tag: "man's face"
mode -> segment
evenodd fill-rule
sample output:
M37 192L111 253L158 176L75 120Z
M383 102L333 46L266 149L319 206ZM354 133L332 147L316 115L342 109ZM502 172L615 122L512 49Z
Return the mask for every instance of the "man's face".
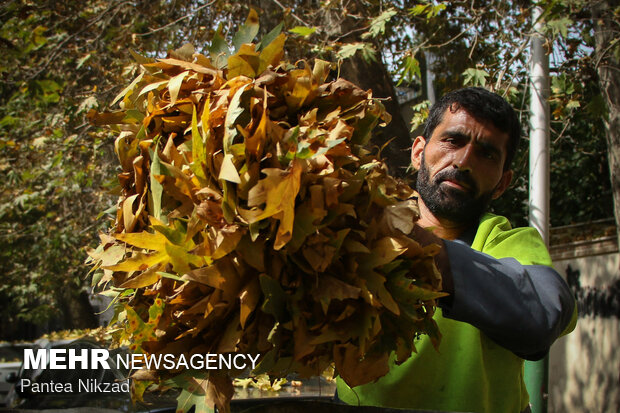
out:
M428 142L422 136L415 139L412 149L412 165L418 169L417 188L421 199L429 210L439 219L445 219L457 224L464 224L476 221L486 209L490 201L500 196L508 186L512 177L512 171L503 171L509 137L507 133L500 131L490 122L481 122L469 115L467 111L459 109L455 112L447 109L440 124L436 128Z

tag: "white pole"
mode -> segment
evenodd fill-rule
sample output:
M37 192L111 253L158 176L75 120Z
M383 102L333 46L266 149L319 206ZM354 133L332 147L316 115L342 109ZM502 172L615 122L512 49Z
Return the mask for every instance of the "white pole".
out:
M434 73L431 67L435 61L434 54L429 51L424 51L424 55L426 60L426 87L428 99L431 105L435 104L436 100L436 97L433 84L434 80Z
M550 156L549 143L549 133L550 121L548 101L549 95L549 59L544 47L544 40L540 33L543 27L541 16L543 10L539 7L535 7L533 11L534 29L536 33L531 40L530 93L530 121L529 218L530 225L538 230L546 244L549 245L549 206L550 202L549 163ZM537 362L526 362L525 376L533 413L543 413L547 412L548 358Z
M549 209L550 198L549 183L549 129L550 121L548 100L549 96L549 60L543 45L543 36L533 35L531 43L532 51L530 71L530 161L529 188L529 224L537 229L548 245ZM536 22L542 11L539 7L535 7L533 16ZM538 32L543 24L539 21L535 24L535 31Z

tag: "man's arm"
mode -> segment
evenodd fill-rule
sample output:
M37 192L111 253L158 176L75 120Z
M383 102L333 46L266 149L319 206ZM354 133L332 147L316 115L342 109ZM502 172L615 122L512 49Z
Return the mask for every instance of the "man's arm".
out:
M575 300L568 286L561 277L553 268L542 265L523 265L513 258L504 258L498 259L474 250L463 242L443 240L420 228L416 233L418 240L422 234L422 243L436 242L444 247L436 259L443 281L444 290L451 294L439 303L445 317L472 324L493 340L522 358L533 360L542 358L547 352L552 343L559 337L571 321L575 307Z

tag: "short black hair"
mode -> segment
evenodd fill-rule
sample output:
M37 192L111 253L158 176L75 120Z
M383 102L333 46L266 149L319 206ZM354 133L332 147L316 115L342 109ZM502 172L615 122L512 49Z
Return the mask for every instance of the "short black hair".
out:
M428 141L431 137L436 127L440 124L447 109L454 111L463 109L476 119L482 121L491 121L494 126L501 131L508 134L509 138L504 166L504 170L508 170L516 153L521 135L521 126L517 115L512 106L502 97L483 88L477 87L469 87L450 92L441 97L431 108L423 130L423 137Z

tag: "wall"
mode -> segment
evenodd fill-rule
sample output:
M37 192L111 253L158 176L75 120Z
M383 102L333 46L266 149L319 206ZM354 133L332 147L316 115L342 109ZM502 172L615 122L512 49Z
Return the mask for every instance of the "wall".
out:
M576 328L572 333L559 339L551 348L549 362L549 413L575 412L594 413L620 412L620 285L619 258L616 237L605 237L594 240L579 242L552 247L551 251L556 268L566 279L576 295L580 314Z

